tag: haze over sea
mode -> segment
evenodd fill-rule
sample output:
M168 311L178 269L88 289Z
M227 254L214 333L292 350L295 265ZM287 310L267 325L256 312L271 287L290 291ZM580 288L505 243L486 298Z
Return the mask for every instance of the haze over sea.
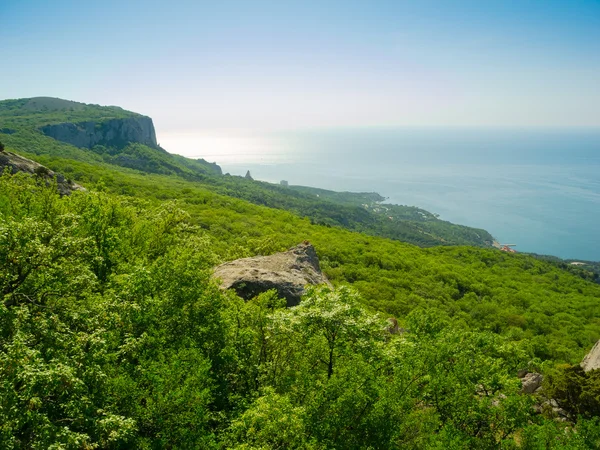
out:
M387 202L415 206L440 214L441 218L452 222L486 229L501 243L516 244L519 251L553 255L565 258L599 261L600 254L600 129L562 130L385 129L330 130L274 133L261 136L235 135L227 137L207 137L203 135L168 135L161 138L161 144L170 151L218 162L225 174L244 175L248 169L255 179L277 183L285 179L291 184L350 191L375 191L388 198Z

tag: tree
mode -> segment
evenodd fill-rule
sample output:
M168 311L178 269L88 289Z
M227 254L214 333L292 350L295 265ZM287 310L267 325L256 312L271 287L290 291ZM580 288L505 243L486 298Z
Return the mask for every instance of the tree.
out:
M354 291L344 287L332 292L326 287L309 289L302 302L292 313L299 319L299 323L303 331L311 336L324 338L326 345L326 354L320 359L327 368L327 376L328 380L333 375L336 360L347 353L353 354L364 345L368 347L383 336L384 322L377 316L370 314L360 305L358 294Z
M592 370L586 373L580 365L573 366L563 366L548 374L544 386L544 390L548 398L552 398L565 410L573 417L581 416L587 418L596 417L600 417L600 370Z

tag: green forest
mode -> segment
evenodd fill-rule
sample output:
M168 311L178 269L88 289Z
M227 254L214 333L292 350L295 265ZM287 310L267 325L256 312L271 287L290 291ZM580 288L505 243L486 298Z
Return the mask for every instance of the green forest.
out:
M83 185L88 190L61 197L52 182L42 177L5 172L0 178L0 403L0 448L13 449L472 449L581 449L600 448L600 370L584 373L577 364L600 337L600 288L594 272L526 255L506 253L483 245L449 245L438 237L464 238L477 230L440 225L439 235L421 242L401 237L423 235L416 220L394 228L383 228L380 215L360 205L365 199L372 209L383 200L371 194L318 196L309 189L293 189L220 174L206 162L189 160L134 143L123 149L81 149L50 139L37 130L0 117L0 138L6 150L35 160ZM271 291L245 302L230 291L222 291L211 277L213 267L225 261L286 250L306 239L315 246L323 271L335 287L309 287L299 306L289 308ZM522 395L519 370L544 373L544 392L569 414L560 421L539 395ZM137 155L146 165L122 164L112 158L124 154ZM405 333L389 332L389 317L397 319ZM43 125L43 112L35 112L35 126ZM21 110L4 108L17 118ZM423 223L438 224L434 215ZM51 120L64 112L51 111Z

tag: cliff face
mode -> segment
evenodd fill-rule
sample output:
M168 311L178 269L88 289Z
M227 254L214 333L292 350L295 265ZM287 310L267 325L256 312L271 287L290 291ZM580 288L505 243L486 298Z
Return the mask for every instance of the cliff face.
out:
M590 351L585 357L581 363L581 365L585 372L588 372L596 369L600 369L600 340L598 340L594 346Z
M44 126L39 129L46 135L60 141L82 148L92 148L97 145L102 145L108 147L122 148L131 143L140 143L153 147L157 146L155 130L151 118L141 116L137 117L118 119L111 119L99 122L89 121L74 123L64 123Z

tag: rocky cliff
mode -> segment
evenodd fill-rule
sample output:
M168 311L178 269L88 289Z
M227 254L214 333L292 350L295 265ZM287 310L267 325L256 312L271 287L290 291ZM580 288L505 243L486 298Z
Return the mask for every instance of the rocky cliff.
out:
M585 357L581 363L581 367L583 368L586 373L592 370L600 369L600 340L598 340L594 346L590 351Z
M152 119L144 116L115 119L110 119L102 121L86 121L74 123L63 123L43 126L39 129L46 135L60 141L82 148L92 148L97 145L118 148L122 148L131 143L140 143L153 147L157 147L157 141Z

